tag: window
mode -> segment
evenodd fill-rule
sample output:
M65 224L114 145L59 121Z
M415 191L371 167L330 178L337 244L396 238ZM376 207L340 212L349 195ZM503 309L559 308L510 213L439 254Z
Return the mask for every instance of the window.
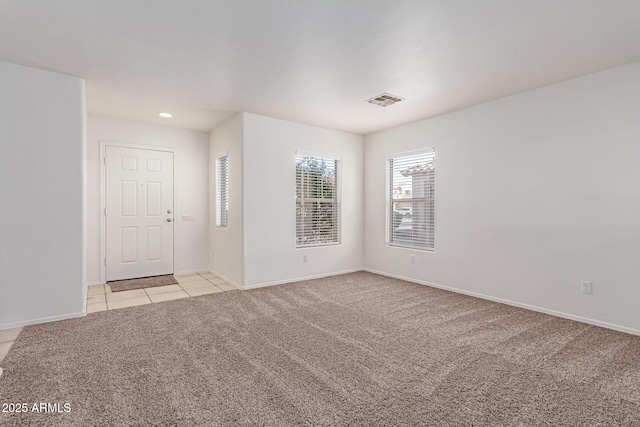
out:
M216 226L225 228L228 227L228 194L229 174L228 153L223 153L217 157L216 162Z
M435 153L433 149L418 152L394 155L388 159L389 186L388 195L387 241L389 245L430 251L434 251L434 196L435 174Z
M313 155L308 155L298 152L296 156L296 247L328 245L327 244L339 244L339 218L340 214L338 192L338 178L339 160L335 158Z

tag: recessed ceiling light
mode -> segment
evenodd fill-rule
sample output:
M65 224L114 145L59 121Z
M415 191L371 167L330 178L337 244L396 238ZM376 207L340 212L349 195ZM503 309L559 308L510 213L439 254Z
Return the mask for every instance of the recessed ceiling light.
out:
M161 112L158 114L160 117L167 118L171 118L173 114L165 112Z
M365 102L371 103L382 107L386 107L395 103L402 101L404 98L399 97L388 93L384 93L382 94L367 100Z

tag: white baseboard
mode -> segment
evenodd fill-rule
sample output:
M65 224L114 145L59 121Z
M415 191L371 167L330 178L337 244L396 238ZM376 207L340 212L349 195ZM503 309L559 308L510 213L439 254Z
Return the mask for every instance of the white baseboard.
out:
M215 275L222 279L227 283L239 289L239 290L243 290L243 287L237 283L225 276L217 272L213 271L205 271Z
M80 312L69 314L32 319L0 325L0 330L17 328L41 323L46 323L56 321L64 320L86 316L86 309Z
M189 275L204 273L208 273L210 271L207 269L197 269L195 270L182 270L174 273L174 276Z
M87 287L95 285L99 285L104 284L104 283L98 280L99 281L92 281L86 282L86 285Z
M619 325L600 321L595 319L587 318L541 307L531 305L478 293L419 280L375 270L374 269L364 268L365 271L385 276L399 279L423 285L441 289L457 293L492 301L547 314L580 322L635 335L640 335L640 330Z
M363 268L356 268L358 269L353 269L341 271L309 276L302 277L290 279L279 281L267 282L253 285L245 286L241 288L245 290L278 285L302 281L310 280L327 277L350 273L361 271L363 271Z

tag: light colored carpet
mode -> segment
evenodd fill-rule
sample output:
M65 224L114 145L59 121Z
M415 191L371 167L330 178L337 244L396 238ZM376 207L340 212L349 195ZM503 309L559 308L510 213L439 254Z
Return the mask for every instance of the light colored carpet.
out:
M25 327L3 363L4 374L0 380L0 402L69 402L73 410L68 414L0 414L0 425L256 425L279 426L321 425L328 426L437 426L640 425L640 337L609 330L368 273L358 273L255 290L218 293L200 297L92 314L84 318Z
M142 278L131 279L107 282L112 292L117 292L131 290L154 287L177 284L178 282L173 275L163 275L161 276L157 276Z

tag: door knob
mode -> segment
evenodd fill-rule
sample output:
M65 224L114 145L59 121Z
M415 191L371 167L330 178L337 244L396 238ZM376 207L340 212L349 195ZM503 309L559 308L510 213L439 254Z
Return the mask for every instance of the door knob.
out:
M172 222L172 218L167 218L167 222Z
M171 214L172 212L171 208L170 210L169 208L167 211L168 214Z

